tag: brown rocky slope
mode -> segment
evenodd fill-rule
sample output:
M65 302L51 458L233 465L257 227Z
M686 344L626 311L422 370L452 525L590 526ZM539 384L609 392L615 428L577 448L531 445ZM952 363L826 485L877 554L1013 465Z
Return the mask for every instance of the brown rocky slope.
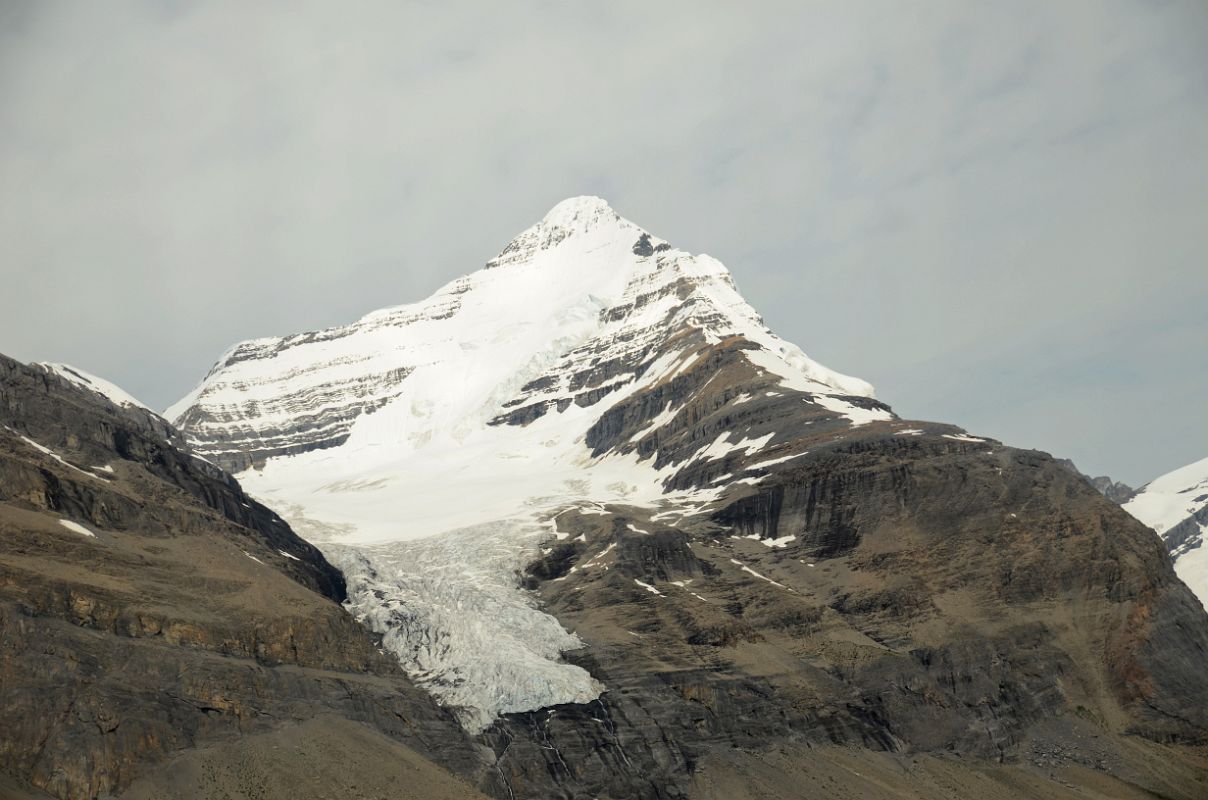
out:
M888 420L855 427L838 424L745 363L742 340L703 346L698 368L610 409L587 437L597 452L631 447L669 461L730 429L750 438L774 433L772 444L753 457L739 453L680 471L676 486L686 488L745 475L768 475L755 486L736 483L709 516L677 520L640 508L609 506L606 514L566 511L555 520L567 536L528 572L550 612L589 644L570 657L611 688L596 704L507 719L494 732L515 786L536 786L552 772L572 796L625 796L675 797L708 794L699 778L707 764L711 785L752 786L769 754L790 751L798 773L777 789L783 797L827 796L827 787L799 780L835 745L858 747L864 757L957 759L969 782L995 785L1000 796L1060 796L1071 782L1095 796L1201 796L1208 787L1203 746L1208 730L1208 616L1173 571L1157 537L1046 454L1009 448L946 425ZM645 426L669 404L680 411L659 428ZM906 788L931 796L909 771L902 767Z
M406 754L448 798L477 795L447 771L473 772L481 766L475 748L449 715L415 687L338 605L344 593L342 578L312 546L297 537L274 513L247 497L227 474L177 448L175 431L149 412L115 405L47 371L0 357L0 698L0 796L111 797L154 768L202 748L281 735L320 716L380 741L379 749ZM355 776L327 769L314 776L301 798L346 789ZM227 796L180 793L180 786L155 796ZM215 762L225 774L234 768L232 757Z

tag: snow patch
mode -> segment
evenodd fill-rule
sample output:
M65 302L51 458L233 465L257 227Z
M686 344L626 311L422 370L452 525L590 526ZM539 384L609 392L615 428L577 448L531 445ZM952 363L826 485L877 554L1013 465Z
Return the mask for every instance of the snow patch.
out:
M987 439L975 437L967 434L943 434L943 438L947 438L952 440L965 442L980 443L988 441Z
M793 591L792 589L782 584L759 573L740 561L735 559L730 559L731 563L739 566L741 570L750 574L757 578L765 581L771 584L789 591Z
M83 535L92 538L96 538L97 535L84 526L73 521L64 519L60 519L59 524L63 527L75 533Z
M893 420L893 415L888 411L880 408L870 409L859 406L837 397L819 394L815 394L811 397L810 402L819 405L848 419L853 427L875 422Z
M783 548L787 547L789 543L795 541L796 537L791 535L777 538L762 538L757 534L752 534L733 538L739 538L752 540L771 548Z
M766 460L762 460L749 465L745 469L746 471L765 468L792 460L809 454L809 450L800 452L774 458Z
M653 586L635 578L634 582L641 587L645 589L649 592L657 596L663 596L662 592Z

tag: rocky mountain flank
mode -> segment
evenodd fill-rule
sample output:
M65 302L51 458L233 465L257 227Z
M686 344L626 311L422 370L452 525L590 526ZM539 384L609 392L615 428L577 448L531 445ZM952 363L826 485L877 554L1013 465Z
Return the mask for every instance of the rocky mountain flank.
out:
M285 746L316 721L364 745L361 757L392 758L430 789L432 797L472 797L478 794L448 770L472 774L487 764L451 715L414 686L379 644L338 605L347 597L344 580L315 547L297 536L277 515L245 494L232 476L187 451L176 431L162 419L133 404L117 405L78 376L0 358L0 797L90 798L123 796L148 797L272 797L278 773L308 771L303 798L345 793L360 780L350 760L292 748L249 764L256 742ZM197 776L191 786L171 783L183 773Z
M826 369L768 330L715 260L685 253L621 218L597 198L563 202L480 271L452 283L424 302L380 311L342 328L237 344L170 414L193 447L232 470L345 572L350 610L382 636L385 648L493 754L482 788L498 797L1202 797L1208 789L1208 615L1181 581L1152 532L1046 453L1019 450L948 425L900 420L863 382Z
M1133 516L1154 530L1163 542L1179 576L1208 608L1208 553L1203 546L1208 530L1208 459L1185 466L1160 477L1138 489L1104 476L1092 478L1080 472L1073 462L1067 459L1061 459L1057 462L1083 477L1103 495L1121 506Z

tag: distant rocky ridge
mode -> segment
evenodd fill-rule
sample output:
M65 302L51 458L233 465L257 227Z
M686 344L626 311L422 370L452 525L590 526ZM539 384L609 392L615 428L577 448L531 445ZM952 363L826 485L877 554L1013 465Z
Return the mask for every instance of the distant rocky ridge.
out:
M1099 476L1090 479L1092 485L1103 495L1114 502L1122 505L1127 502L1136 494L1136 490L1122 482L1116 481L1107 476Z
M1199 797L1208 773L1196 744L1208 738L1208 619L1150 531L1049 455L1015 449L948 425L900 420L863 382L826 369L767 329L717 261L684 252L627 222L596 198L577 198L559 205L481 270L449 284L425 302L383 310L340 328L235 345L170 413L194 448L229 468L346 572L350 608L493 756L490 791L501 797L830 797L836 786L813 784L803 764L833 766L831 746L852 747L857 771L899 764L906 794L924 786L904 763L937 760L957 771L951 795L1070 797L1092 790L1105 795ZM766 766L774 752L794 756L772 779Z
M1091 477L1082 472L1071 459L1057 459L1057 463L1083 477L1098 491L1110 500L1120 505L1125 504L1136 495L1137 490L1122 482L1115 480L1108 476Z

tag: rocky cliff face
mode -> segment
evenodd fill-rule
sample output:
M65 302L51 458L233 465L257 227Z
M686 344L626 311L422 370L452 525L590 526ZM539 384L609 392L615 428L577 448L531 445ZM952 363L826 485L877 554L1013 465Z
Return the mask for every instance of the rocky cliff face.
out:
M115 405L108 396L56 370L0 358L0 719L0 772L19 785L65 799L118 795L157 764L170 764L186 752L244 737L273 734L320 715L373 727L418 759L439 753L443 764L472 774L479 760L463 731L379 651L380 644L337 605L347 596L343 578L312 545L296 536L276 514L247 496L228 474L180 448L180 437L166 422L134 404ZM337 789L319 780L315 791Z
M1196 751L1169 744L1202 742L1208 732L1208 620L1149 531L1045 454L1017 450L947 425L899 420L866 383L828 370L767 330L717 261L683 252L622 219L596 198L562 203L486 266L421 303L377 312L343 328L236 345L171 413L193 447L230 468L348 576L348 609L383 638L385 649L492 753L487 790L508 797L685 797L762 779L758 762L772 753L851 745L889 757L957 759L969 787L1004 780L1036 796L1061 795L1048 765L1090 770L1066 782L1195 797L1206 774ZM988 764L1007 764L1011 771L983 778Z

